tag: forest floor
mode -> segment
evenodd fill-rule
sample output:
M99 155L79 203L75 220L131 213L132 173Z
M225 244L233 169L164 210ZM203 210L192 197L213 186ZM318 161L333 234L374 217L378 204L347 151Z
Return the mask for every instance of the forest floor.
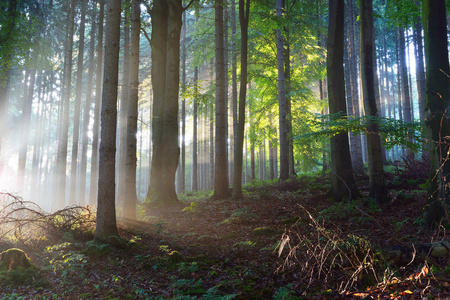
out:
M0 251L13 246L23 249L38 269L0 272L0 299L291 299L450 299L450 275L449 256L434 258L417 249L432 242L444 240L446 232L442 227L432 231L424 226L422 216L426 198L423 172L392 167L388 176L391 201L382 207L367 199L368 178L361 176L358 184L362 195L359 201L334 203L328 194L330 187L329 175L304 175L286 182L269 184L260 182L246 188L244 199L237 201L231 200L213 201L200 194L185 195L179 206L171 209L140 209L141 220L130 227L120 223L120 236L116 246L98 245L91 242L92 232L60 232L57 239L47 236L25 240L19 237L0 240Z

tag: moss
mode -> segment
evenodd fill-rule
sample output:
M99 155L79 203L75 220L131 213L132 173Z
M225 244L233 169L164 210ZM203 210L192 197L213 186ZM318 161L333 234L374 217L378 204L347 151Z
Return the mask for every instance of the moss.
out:
M253 231L255 235L259 235L262 236L267 235L271 235L275 233L276 232L272 229L268 227L258 227L260 228L255 228Z
M17 269L17 268L21 267L24 269L32 268L36 268L31 262L25 252L20 249L14 248L12 248L7 250L0 253L1 261L3 265L3 267L7 269L8 271Z
M169 253L169 257L168 258L167 263L169 267L173 267L177 265L177 264L185 261L182 255L177 251L173 251Z
M7 250L0 253L0 286L17 285L31 285L35 287L42 287L48 285L48 281L41 275L39 269L33 265L28 257L25 252L16 248L12 248Z

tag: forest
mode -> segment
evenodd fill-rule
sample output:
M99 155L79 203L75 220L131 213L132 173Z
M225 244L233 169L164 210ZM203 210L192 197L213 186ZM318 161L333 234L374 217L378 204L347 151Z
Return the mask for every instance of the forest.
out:
M446 299L450 297L450 241L448 237L450 198L450 0L7 0L0 3L0 299Z

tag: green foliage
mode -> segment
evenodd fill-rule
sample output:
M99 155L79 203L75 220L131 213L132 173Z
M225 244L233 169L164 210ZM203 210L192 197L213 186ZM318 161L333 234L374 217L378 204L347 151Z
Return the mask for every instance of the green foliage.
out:
M347 217L351 222L360 223L364 223L373 220L373 218L362 210L359 206L361 201L355 200L354 201L346 202L343 201L334 203L329 207L319 212L319 216L325 220L334 220L339 219L343 217ZM375 199L366 198L366 202L368 207L368 211L374 213L382 211Z
M100 257L104 257L109 255L110 254L112 250L111 245L107 244L101 244L92 241L85 243L87 244L87 248L86 248L80 252L81 254L88 255L92 255Z
M421 17L421 4L420 2L405 0L388 0L386 6L384 13L386 18L389 25L397 27L407 27L412 25L417 22L417 19Z
M1 262L0 265L0 287L5 286L23 286L44 287L48 285L48 282L43 275L39 269L35 268L27 268L19 267L15 269L8 270L8 266L4 266Z
M199 211L198 204L197 202L192 202L191 201L190 206L188 206L182 209L183 212L194 213L198 212Z
M256 244L256 242L248 241L242 241L238 242L234 244L233 243L233 247L250 248L255 246Z
M380 134L385 147L388 151L398 144L406 147L415 152L422 150L422 143L417 141L422 141L426 138L422 135L424 123L420 121L416 121L412 123L386 118L367 116L357 118L353 117L346 117L341 113L326 115L317 115L313 121L316 125L317 131L296 136L293 138L298 142L303 143L307 143L313 140L330 137L340 133L352 132L355 134L367 134L366 124L370 122L375 122L379 124Z
M78 280L83 279L85 274L84 269L87 263L87 258L84 254L74 251L71 243L66 242L66 243L59 244L52 246L47 247L45 250L45 255L44 260L48 265L43 269L49 270L58 275L63 281L63 283L68 283L74 280Z
M219 225L228 224L232 222L238 223L240 222L244 222L258 217L256 214L252 213L249 207L246 206L241 208L233 210L230 217L220 222Z
M257 227L259 228L255 228L253 231L255 235L272 235L276 232L271 228L267 227Z

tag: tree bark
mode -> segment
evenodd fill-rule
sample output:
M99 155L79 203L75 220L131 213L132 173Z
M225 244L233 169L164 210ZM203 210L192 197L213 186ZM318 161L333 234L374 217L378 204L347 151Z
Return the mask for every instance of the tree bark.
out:
M373 44L374 40L373 13L372 0L359 0L360 8L361 50L361 81L364 106L366 116L379 117L376 103L375 92L375 73L376 67L373 57L375 54ZM383 167L381 142L379 132L379 127L377 122L368 120L366 124L367 130L367 141L369 168L369 197L376 199L379 203L383 203L387 201L388 197L385 181Z
M250 0L239 0L239 16L241 31L241 76L239 98L239 115L238 124L236 132L236 142L234 150L234 164L233 187L233 199L242 199L242 178L243 156L243 149L245 125L245 107L247 87L247 73L248 59L247 55L248 51L248 31Z
M124 205L126 202L126 183L128 174L126 170L127 159L128 137L127 120L128 122L128 111L131 91L130 86L130 49L131 45L130 36L130 32L131 0L125 0L123 3L124 16L123 23L123 61L121 90L121 94L119 104L118 135L117 145L118 149L116 156L117 161L116 174L118 179L117 182L117 192L116 199L119 205Z
M86 13L86 0L82 0L81 17L79 30L80 34L78 51L77 66L76 90L75 101L72 144L71 165L70 187L69 198L69 205L75 205L77 197L77 176L78 154L79 138L80 126L81 106L82 88L84 68L83 66L84 58L85 33Z
M278 79L278 97L279 113L280 155L280 182L289 178L289 149L287 131L287 113L285 84L284 61L284 49L283 42L282 29L277 29L277 57ZM282 18L282 0L276 0L276 7L277 17Z
M60 125L58 147L56 161L56 168L54 184L55 184L55 190L54 197L56 201L56 208L59 209L63 208L66 204L65 200L66 188L66 176L67 162L68 142L69 120L70 101L72 77L72 62L73 40L75 9L76 0L72 0L68 17L68 25L66 39L64 62L64 80L62 90L62 100L63 104Z
M449 221L450 193L450 187L448 183L450 171L449 151L450 121L449 105L450 103L450 92L449 77L450 71L447 43L446 17L445 0L424 0L422 6L424 26L426 69L426 82L425 121L431 132L431 136L433 144L429 146L430 152L431 164L430 184L427 202L425 209L424 217L429 225L439 225L441 220Z
M152 69L153 105L152 134L153 145L149 193L147 199L151 204L169 206L178 202L175 186L175 180L180 150L178 140L178 106L180 54L180 39L182 23L182 15L183 9L181 0L171 0L167 1L159 0L154 2L151 12L152 22Z
M117 236L118 232L116 224L115 193L115 169L117 110L118 71L119 59L120 37L120 24L121 0L108 0L106 12L104 76L101 110L101 130L99 154L99 169L97 218L96 225L95 240L99 242L108 242L111 236Z
M81 206L87 203L86 198L86 186L87 176L86 172L87 168L87 153L89 141L89 137L88 135L89 131L90 117L92 103L93 85L94 67L95 37L96 33L95 18L96 14L95 11L92 14L91 28L90 39L89 57L88 68L88 75L87 92L85 104L83 117L82 134L81 163L79 177L79 202Z
M125 179L125 196L123 200L123 216L125 220L136 220L136 206L138 201L137 197L136 186L137 144L138 107L139 93L139 54L140 32L140 0L132 0L131 15L130 58L129 75L130 89L127 113L127 137Z
M330 114L342 113L342 118L347 118L347 110L345 94L344 68L343 64L344 50L344 0L329 0L329 10L330 14L329 18L327 51L327 72L328 94ZM344 132L330 137L332 176L332 188L333 196L337 202L346 199L356 199L357 195L357 191L352 166L349 143L348 132Z
M213 199L225 199L230 197L230 193L228 181L227 162L227 155L226 151L227 145L227 136L226 136L227 120L226 95L225 86L224 35L223 14L224 8L220 0L215 0L215 34L216 76L216 90L215 113L216 122L215 135L215 165L214 188L214 192Z
M94 113L92 146L91 169L90 188L89 199L89 203L91 206L96 205L97 201L98 175L98 162L99 140L100 118L100 111L102 88L102 82L103 78L102 76L103 54L103 32L104 12L105 2L102 0L98 0L100 4L99 19L99 29L97 49L96 83L96 87L94 109Z
M400 55L400 66L399 64L401 79L401 90L403 102L403 121L408 123L412 123L411 105L411 101L409 88L408 73L406 61L406 46L405 33L402 27L397 30L399 35ZM411 161L414 160L414 153L407 147L407 159ZM412 139L408 137L408 142L412 143Z

